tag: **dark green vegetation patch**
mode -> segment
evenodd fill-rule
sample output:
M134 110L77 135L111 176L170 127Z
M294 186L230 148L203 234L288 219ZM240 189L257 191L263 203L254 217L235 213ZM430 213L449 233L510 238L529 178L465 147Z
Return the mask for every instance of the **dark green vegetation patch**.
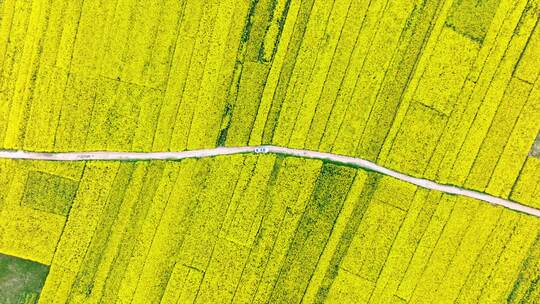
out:
M453 3L449 16L447 20L447 24L458 32L478 42L482 42L485 37L500 1L501 0L458 0Z
M0 303L4 304L37 303L38 298L49 270L48 266L15 257L0 254Z
M74 199L78 186L78 182L70 179L59 176L37 171L34 171L29 174L26 185L26 189L22 203L23 205L31 207L35 209L60 215L67 215Z

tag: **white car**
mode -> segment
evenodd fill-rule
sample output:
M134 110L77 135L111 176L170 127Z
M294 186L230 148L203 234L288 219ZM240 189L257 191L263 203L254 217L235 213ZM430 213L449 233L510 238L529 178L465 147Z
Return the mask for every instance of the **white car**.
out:
M262 147L259 147L255 148L255 153L267 153L269 151L268 147L260 146Z

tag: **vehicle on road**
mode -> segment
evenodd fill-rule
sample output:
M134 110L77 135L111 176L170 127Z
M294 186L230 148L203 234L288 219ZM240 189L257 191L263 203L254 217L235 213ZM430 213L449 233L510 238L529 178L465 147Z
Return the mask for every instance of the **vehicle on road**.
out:
M260 146L262 147L259 147L255 148L255 153L268 153L269 151L268 147Z

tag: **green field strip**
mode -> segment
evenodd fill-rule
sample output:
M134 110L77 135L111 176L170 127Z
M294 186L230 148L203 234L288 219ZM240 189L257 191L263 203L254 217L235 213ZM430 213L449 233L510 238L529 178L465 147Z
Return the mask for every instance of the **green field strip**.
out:
M300 1L298 11L291 21L292 31L289 40L279 72L279 76L276 75L276 83L271 101L262 135L262 143L272 143L280 115L288 89L295 67L307 28L308 24L315 0Z
M414 103L409 108L409 112L403 121L401 128L395 139L394 143L387 160L387 165L401 172L411 172L417 175L421 175L427 167L444 129L445 124L448 118L443 114L432 108L426 106L420 103ZM416 141L410 141L411 136Z
M221 69L227 42L230 38L228 36L232 23L234 11L236 10L234 1L222 1L218 10L219 12L215 21L215 27L212 36L211 42L209 46L210 50L205 63L204 73L201 81L201 85L198 98L198 105L195 109L189 130L188 141L187 147L190 149L194 147L213 147L216 141L217 133L222 116L223 100L220 103L216 102L215 94L216 88L216 84L221 77ZM207 126L210 126L209 130L212 130L212 135L207 133ZM227 71L230 75L233 71ZM232 33L234 38L236 33Z
M279 275L269 301L276 302L285 301L299 303L307 287L334 226L333 225L341 210L356 173L354 169L341 167L331 164L325 164L322 168L310 201L307 205L288 250L287 255L280 270Z
M503 23L496 42L490 50L489 54L485 55L484 62L476 62L469 76L476 80L476 83L472 82L467 82L457 102L458 106L451 115L450 119L451 123L447 125L447 130L444 132L449 134L444 137L445 147L440 149L440 153L445 153L438 168L432 167L430 176L434 176L436 170L438 170L437 175L439 180L446 183L455 182L451 177L452 173L452 168L457 158L463 143L466 139L470 128L476 116L477 111L487 94L491 94L498 93L504 85L505 79L494 78L499 68L501 59L505 56L508 45L522 13L526 3L518 2L507 15ZM485 44L480 50L478 56L484 56ZM476 77L471 76L477 71L476 67L481 67ZM436 160L440 159L440 155L437 155Z
M519 221L519 215L511 212L503 212L496 225L495 229L492 230L488 238L490 241L485 243L480 253L477 257L471 270L467 276L465 283L461 287L456 302L463 303L478 302L482 292L483 286L491 279L491 273L506 245L509 241L514 233Z
M354 43L351 42L352 48L343 79L340 79L339 88L328 117L324 124L324 129L318 144L318 149L325 151L330 151L339 132L340 125L344 118L359 75L368 49L364 47L373 37L371 27L376 26L382 10L381 3L376 2L373 6L370 1L361 2L362 6L358 10L357 22L356 26L358 27ZM354 6L350 11L354 12Z
M308 88L313 69L320 51L320 46L323 39L331 39L325 35L331 13L334 8L334 1L321 1L315 0L310 16L306 26L306 30L301 43L300 49L296 57L294 66L283 101L281 105L280 113L272 141L272 144L285 145L289 142L294 126L297 113Z
M535 15L530 11L525 11L521 18L521 22L513 34L512 39L506 51L505 55L498 68L497 74L493 79L483 101L480 105L467 136L460 149L460 151L453 167L452 179L453 183L459 184L463 184L477 154L481 144L487 133L490 125L509 85L514 68L521 54L521 51L528 40L532 29L536 23L537 19Z
M526 161L520 171L520 175L513 187L509 197L522 201L532 206L539 206L539 204L535 203L540 197L540 187L537 185L540 185L540 160L536 158L531 157L527 157Z
M486 192L502 197L509 197L513 186L521 174L521 170L525 163L531 147L534 142L536 134L538 131L533 122L540 120L540 99L538 95L540 86L536 85L523 108L511 133L506 146L500 156L489 182Z
M278 274L280 266L300 218L300 213L310 196L322 164L318 162L310 163L302 159L286 158L279 167L275 183L268 194L268 200L265 204L263 217L256 236L235 291L235 296L233 302L259 301L269 297ZM302 166L304 163L308 167Z
M455 301L461 288L466 281L467 277L482 249L489 240L490 233L495 227L500 217L503 210L486 205L480 205L469 225L469 226L462 239L460 244L447 269L443 281L439 285L435 294L437 298L447 301Z
M42 296L40 298L41 303L61 303L68 299L71 287L84 260L84 254L91 242L92 236L96 229L103 210L107 201L107 197L111 188L118 168L118 164L88 164L85 169L85 173L81 180L79 192L71 209L70 214L59 242L56 251L52 264L48 279L45 283ZM67 268L70 271L62 271Z
M132 14L130 17L130 27L127 40L131 46L124 51L123 58L123 63L120 68L119 76L123 81L143 85L145 84L144 75L147 67L151 65L151 57L154 48L159 47L155 44L163 10L169 10L171 7L164 8L164 0L149 2L135 1L135 7L132 8ZM174 22L172 25L176 25Z
M339 274L340 265L344 259L350 247L356 232L361 224L365 215L366 211L369 207L371 199L376 188L379 178L378 176L369 173L360 194L357 198L350 216L344 227L338 243L334 252L328 264L329 264L319 289L318 290L315 299L316 302L324 302L328 296L336 279Z
M21 68L24 74L24 70L27 59L22 58L30 20L32 4L25 2L18 2L14 4L13 20L5 20L11 22L8 35L9 39L4 52L2 66L2 82L0 86L3 97L7 102L3 102L0 108L0 117L2 117L0 125L0 131L2 142L6 141L8 129L10 128L8 119L12 111L13 98L21 93L17 88L17 84L21 82L20 77ZM26 54L28 53L29 45L26 49Z
M379 90L384 80L387 70L390 66L395 55L398 50L401 34L413 7L411 1L391 1L387 2L381 1L381 6L384 2L384 7L378 21L377 28L372 31L373 38L366 47L366 57L362 64L362 70L354 86L354 90L334 144L332 151L336 153L347 154L354 154L358 148L360 141L370 137L370 135L364 135L365 131L372 131L365 129L371 115L373 106Z
M321 96L324 85L325 86L331 65L335 57L337 46L341 40L343 28L348 14L351 8L351 0L336 3L333 8L328 20L324 35L324 39L320 41L315 63L312 70L307 88L306 93L301 100L301 104L297 112L296 117L289 140L289 146L301 148L305 147L305 141L310 129L310 126Z
M426 47L428 35L433 28L432 23L436 16L437 11L441 8L442 2L438 1L434 1L429 3L423 3L413 8L407 20L399 41L397 48L376 95L376 101L373 105L362 136L355 148L355 155L362 155L367 158L372 159L376 159L380 154L392 126L395 118L401 108L403 95L410 81L417 64L421 51Z
M180 164L176 163L167 163L165 167L154 197L146 204L149 204L147 211L142 221L139 232L136 236L136 240L130 256L127 257L128 262L123 271L123 276L117 290L116 301L131 302L135 292L148 255L152 245L153 239L162 217L166 205L176 183L179 173Z
M355 204L362 191L366 180L368 176L366 172L361 171L357 171L353 182L346 198L343 204L341 211L336 219L329 238L310 279L307 287L302 297L302 302L307 303L315 302L317 293L323 282L326 272L330 265L333 255L336 250L342 236L355 208Z
M317 149L325 132L326 126L339 93L342 82L347 72L357 38L362 26L365 14L368 8L370 1L364 0L353 0L350 5L334 54L319 97L305 139L305 147L313 150Z
M122 282L131 260L132 255L139 244L138 237L141 232L144 221L148 213L161 181L164 177L165 167L165 163L159 162L147 167L146 173L141 182L137 181L133 183L133 192L128 192L126 198L127 210L121 210L120 217L115 230L116 233L111 236L110 241L111 243L105 254L106 258L103 271L99 277L104 280L102 289L95 292L101 298L101 302L111 302L116 301Z
M182 99L182 95L185 88L190 65L194 50L197 31L204 7L201 2L195 1L187 1L183 12L184 16L180 22L177 36L169 70L163 103L160 108L159 116L156 129L153 140L152 147L152 151L162 151L170 149L170 142L174 129L176 119Z
M495 168L498 161L506 146L512 145L512 143L508 143L511 133L515 126L518 118L531 92L532 86L514 77L510 83L508 91L503 98L497 110L476 157L473 163L464 185L468 188L484 191Z
M62 151L79 150L84 147L86 136L86 131L90 124L93 105L96 97L97 80L75 74L69 74L59 115L58 122L54 135L54 148Z
M522 263L519 274L511 290L506 299L508 303L526 303L531 301L534 302L540 299L540 295L538 287L538 283L540 271L540 253L539 238L538 235L530 248L526 258Z
M41 264L7 255L0 254L0 300L4 303L36 303L49 270L49 267Z
M87 297L91 295L93 291L93 280L96 274L97 269L108 242L108 238L111 233L113 225L117 218L125 194L135 169L136 164L130 163L125 163L120 165L112 185L112 189L119 189L119 191L111 191L108 197L101 216L99 220L100 225L96 228L91 241L87 249L82 262L82 266L78 272L70 292L69 298L73 301L77 302L81 302L85 301Z
M136 290L133 299L133 303L143 303L156 302L162 297L168 280L173 270L175 259L189 225L195 209L197 208L197 196L191 195L190 190L203 188L206 184L209 168L209 164L205 162L199 163L195 161L187 162L179 168L180 173L176 181L174 189L169 197L158 227L153 237L153 241L140 276Z
M176 118L174 122L174 129L170 142L169 149L174 150L182 150L186 149L188 142L188 138L193 117L197 104L202 80L206 63L210 49L212 34L215 29L215 21L218 14L218 2L211 1L204 4L202 10L202 16L198 24L197 37L193 37L195 40L185 80L185 84L183 84L183 90L180 96L181 100L176 114Z
M271 67L268 73L255 119L251 131L249 144L263 144L263 137L270 112L273 108L273 115L277 115L277 108L274 104L274 94L277 88L281 73L282 66L287 58L286 56L288 52L290 42L294 32L296 20L299 13L300 5L307 1L293 0L289 0L282 16L279 20L280 27L279 42L275 41L271 63ZM273 30L274 24L273 22L267 32L267 38ZM263 46L265 52L269 49L265 39ZM271 124L275 124L275 116L272 119ZM265 58L263 61L267 61Z
M505 300L511 291L514 282L518 275L522 261L525 259L530 247L535 239L533 236L538 235L538 222L536 218L528 217L522 215L518 226L515 232L499 258L498 262L492 273L489 281L485 284L479 301L484 302L500 302Z
M416 249L417 245L421 239L429 223L431 218L437 207L441 194L433 191L418 190L415 195L408 212L404 218L402 225L396 237L388 255L384 267L378 277L369 301L371 303L387 303L391 301L400 283L401 279L405 273Z
M439 203L435 212L431 218L428 225L417 246L395 294L400 297L408 301L411 299L416 288L419 283L420 277L428 266L428 262L433 252L434 248L438 242L455 205L455 198L449 196L443 195L440 199Z

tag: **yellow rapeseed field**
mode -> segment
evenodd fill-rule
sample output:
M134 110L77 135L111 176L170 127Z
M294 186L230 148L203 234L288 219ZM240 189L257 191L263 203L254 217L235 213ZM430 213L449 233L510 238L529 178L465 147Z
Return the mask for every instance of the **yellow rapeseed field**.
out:
M540 158L531 150L540 130L540 0L27 0L0 0L0 150L23 150L43 152L103 151L165 152L265 144L360 157L405 174L470 189L540 208ZM532 303L540 303L540 219L469 198L429 190L373 172L319 160L270 154L240 154L178 161L89 161L57 162L0 159L0 253L50 266L38 303L42 303Z

